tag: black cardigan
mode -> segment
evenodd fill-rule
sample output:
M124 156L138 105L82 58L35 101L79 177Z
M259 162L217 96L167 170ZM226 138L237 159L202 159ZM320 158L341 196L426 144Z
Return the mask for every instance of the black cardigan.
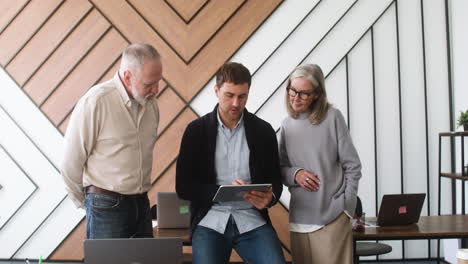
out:
M215 159L216 140L217 136L218 126L217 110L218 106L212 112L191 122L187 127L184 133L177 162L176 177L176 192L180 198L191 201L191 231L193 232L195 228L201 220L207 213L213 204L212 200L219 186L216 184ZM271 183L273 188L274 197L273 206L279 199L282 192L282 187L276 134L270 124L245 110L244 111L244 124L247 143L250 151L249 164L250 172L252 183ZM270 222L267 210L264 209L259 212L269 224Z

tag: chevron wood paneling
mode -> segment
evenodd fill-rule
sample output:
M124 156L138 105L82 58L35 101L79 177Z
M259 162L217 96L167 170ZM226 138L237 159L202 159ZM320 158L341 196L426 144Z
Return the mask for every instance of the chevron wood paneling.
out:
M75 229L69 234L68 238L72 241L78 241L73 243L62 243L54 252L50 257L50 259L67 260L81 260L84 258L83 245L82 241L84 241L86 237L86 229L85 220L82 220L79 225L77 225Z
M110 25L95 8L74 30L65 40L60 46L34 74L23 87L25 91L32 99L36 104L41 105L50 94L54 90L60 85L70 72L78 65L79 65L85 54L88 53L105 33L109 29Z
M34 1L30 2L8 27L4 30L0 36L0 58L0 62L4 67L14 57L21 48L35 33L55 10L61 5L61 1L57 0L46 0L42 1Z
M181 60L173 50L153 29L135 10L129 3L120 0L111 2L103 0L93 0L94 3L123 35L131 42L149 42L156 46L163 56L163 62L165 69L165 78L182 96L186 101L190 101L192 98L202 87L216 71L245 41L275 8L282 2L278 0L252 1L248 1L237 11L236 15L231 18L204 47L188 65L182 60ZM133 30L136 28L140 30Z
M131 2L135 9L145 17L152 26L161 36L167 42L168 42L178 55L185 61L190 61L215 32L221 28L238 9L246 0L220 1L209 1L205 7L201 10L199 15L188 24L178 18L176 14L170 10L166 3L161 1L141 0L132 0Z
M71 115L68 115L66 119L62 122L62 124L58 127L60 132L64 135L66 131L67 126L70 119Z
M2 15L1 17L0 15L0 34L3 30L8 24L21 10L25 5L27 2L27 0L21 0L15 1L4 0L0 1L0 11Z
M120 61L121 56L119 56L114 62L110 68L107 71L97 82L97 83L101 83L109 80L112 79L118 70L120 66Z
M28 43L24 47L21 51L8 65L7 70L15 79L21 86L34 71L53 51L68 34L72 32L74 28L87 13L91 8L91 4L85 0L66 1L40 29Z
M166 1L170 7L174 9L174 13L175 11L186 23L190 23L194 16L196 16L198 13L208 1L209 0L195 0L191 1L177 0L166 0Z
M172 89L165 89L161 93L158 98L159 108L161 113L160 118L158 130L158 134L165 130L172 120L178 115L185 105L185 104L177 95Z
M71 113L77 101L90 87L113 77L119 66L121 52L131 42L147 42L153 44L162 55L164 80L160 82L158 98L161 114L158 139L155 147L152 177L153 187L149 193L150 202L155 204L155 193L159 191L174 191L175 164L183 132L188 123L197 117L189 104L222 64L229 59L282 2L281 0L248 1L244 0L227 1L215 1L197 0L191 1L169 0L165 1L103 0L52 0L10 1L0 0L0 63L23 91L61 133L65 133ZM83 256L83 240L85 236L84 219L70 232L50 255L49 259L62 260L81 260ZM275 223L280 227L286 213L282 207L274 210ZM289 244L289 234L283 241L284 246ZM236 253L233 258L239 260Z
M181 139L184 131L187 125L198 116L194 112L187 107L174 122L165 132L161 134L157 140L153 154L155 158L153 162L152 181L154 181L167 167L170 164L175 160L178 154Z
M42 111L48 116L53 123L57 125L66 117L80 97L93 85L95 84L106 71L120 55L122 50L129 44L112 28L80 63L58 88L54 91L41 107Z

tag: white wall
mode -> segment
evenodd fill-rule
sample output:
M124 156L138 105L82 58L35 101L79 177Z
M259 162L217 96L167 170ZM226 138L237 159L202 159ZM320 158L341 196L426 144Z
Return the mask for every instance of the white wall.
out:
M289 0L284 2L252 38L233 56L232 60L242 62L254 73L247 109L268 120L276 129L286 114L283 101L285 80L292 69L301 63L316 63L321 65L327 77L326 82L329 98L343 113L347 119L351 134L363 164L363 176L358 193L364 202L364 209L368 216L376 215L383 194L404 192L408 193L423 192L428 193L422 215L437 215L438 201L438 132L450 131L449 81L446 33L445 0L422 1L418 0L384 1L364 0L358 1L328 0L310 2ZM436 242L418 241L386 241L393 246L393 251L380 258L423 258L436 256ZM193 102L193 108L201 115L210 111L216 102L212 80ZM445 198L442 201L442 213L451 213L451 201ZM449 181L444 181L442 185L444 198L451 197ZM449 168L449 156L447 151L443 158L443 169ZM466 101L456 86L455 96L466 105ZM281 200L287 207L289 200L287 190ZM461 30L464 40L460 46L467 47L466 36ZM459 71L466 69L465 65L457 65ZM464 21L459 23L459 28L468 24Z

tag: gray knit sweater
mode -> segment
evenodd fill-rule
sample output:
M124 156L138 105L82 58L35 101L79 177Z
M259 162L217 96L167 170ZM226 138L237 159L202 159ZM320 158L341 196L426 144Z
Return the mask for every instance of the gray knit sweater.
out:
M335 219L346 210L352 215L354 214L359 179L361 178L361 164L356 150L353 144L341 112L337 109L330 107L325 120L318 125L312 125L305 114L300 115L298 119L288 117L282 121L281 134L279 145L280 159L283 183L288 186L291 193L290 208L290 222L300 224L327 225ZM307 170L318 175L321 182L319 190L310 192L300 187L294 180L294 173L301 168Z

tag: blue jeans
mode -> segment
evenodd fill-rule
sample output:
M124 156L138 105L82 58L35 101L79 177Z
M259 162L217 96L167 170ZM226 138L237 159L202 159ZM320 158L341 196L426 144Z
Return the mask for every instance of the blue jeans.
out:
M244 261L245 263L254 264L284 264L285 262L280 242L275 231L270 224L266 224L246 233L240 234L234 220L231 215L223 235L211 229L201 226L196 227L192 237L192 242L193 264L216 264L229 263L229 259L231 254L231 250L234 248Z
M86 234L88 239L111 238L151 237L153 237L152 225L149 202L147 195L145 194L130 196L102 194L88 193L85 198L86 218Z

